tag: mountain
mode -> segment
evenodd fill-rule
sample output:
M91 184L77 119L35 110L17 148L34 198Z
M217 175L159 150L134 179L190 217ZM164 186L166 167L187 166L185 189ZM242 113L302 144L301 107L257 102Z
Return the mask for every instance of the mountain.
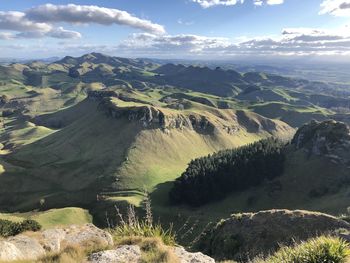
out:
M7 87L11 86L11 93L7 88L2 88L4 94L16 100L20 97L25 97L40 88L49 88L66 94L63 104L67 105L76 103L82 99L81 93L86 93L84 86L98 85L111 86L120 85L138 90L151 89L157 87L171 87L209 94L219 97L227 101L240 103L239 107L248 109L269 118L277 118L282 120L295 128L299 127L311 119L324 120L329 118L346 122L350 121L349 100L350 94L345 84L312 81L259 72L249 72L241 73L230 69L226 70L220 67L212 68L191 65L187 66L180 64L158 64L146 59L129 59L109 56L98 53L92 53L79 57L66 57L53 63L31 62L24 64L16 63L0 67L0 84ZM226 103L216 105L220 108L232 108L232 106Z

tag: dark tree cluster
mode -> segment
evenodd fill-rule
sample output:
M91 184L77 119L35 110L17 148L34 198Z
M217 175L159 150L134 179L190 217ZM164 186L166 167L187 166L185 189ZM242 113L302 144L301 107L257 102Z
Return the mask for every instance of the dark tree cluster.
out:
M224 198L228 194L237 191L241 191L260 184L265 180L270 180L282 175L285 160L284 145L279 141L273 138L269 138L235 149L221 151L208 156L192 160L184 173L175 181L174 185L169 194L170 201L175 204L185 203L193 206L197 206Z
M35 220L27 219L21 222L13 222L8 220L0 219L0 237L7 237L16 235L26 231L37 231L41 230L42 226L36 221Z

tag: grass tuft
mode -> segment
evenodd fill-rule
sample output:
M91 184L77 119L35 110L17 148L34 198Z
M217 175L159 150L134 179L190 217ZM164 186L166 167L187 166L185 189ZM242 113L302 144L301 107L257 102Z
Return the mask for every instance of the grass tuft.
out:
M117 242L125 237L133 237L156 238L160 238L165 245L172 246L176 244L176 235L173 230L173 226L171 224L167 230L159 223L154 223L151 208L151 203L149 198L147 197L145 201L145 215L143 218L139 218L136 213L134 206L130 205L128 206L127 213L126 217L121 214L117 206L116 211L119 218L119 225L112 230L112 234L114 238Z
M283 247L273 255L269 257L265 260L259 259L254 261L254 263L319 263L343 263L348 262L350 254L349 244L343 240L339 238L322 236L322 237L315 238L301 243L293 247Z

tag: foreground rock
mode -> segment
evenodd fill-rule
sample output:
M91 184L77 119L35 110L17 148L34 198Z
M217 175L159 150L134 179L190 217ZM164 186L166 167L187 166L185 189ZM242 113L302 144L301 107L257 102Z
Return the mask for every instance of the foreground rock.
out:
M109 250L103 251L90 255L89 260L88 258L88 263L125 263L136 263L140 262L141 258L141 250L139 246L133 245L124 245L126 246L121 246L113 250Z
M113 246L113 241L112 236L107 232L100 229L91 224L84 224L86 225L78 226L74 225L64 228L57 228L35 233L25 233L0 241L0 261L29 260L36 260L51 252L56 253L60 252L64 247L71 246L93 246L97 248L99 247L102 249L108 246Z
M142 261L142 256L144 252L138 245L126 245L114 247L112 236L107 232L100 229L91 224L87 224L80 226L74 225L64 228L58 228L46 230L39 232L29 232L5 239L0 241L0 262L6 262L19 261L23 260L36 262L49 254L58 253L69 247L78 247L87 249L92 247L95 251L99 251L88 256L85 262L92 263L138 263ZM183 247L168 247L180 263L215 263L213 259L201 253L193 253L187 252Z
M142 252L139 246L135 245L124 245L112 250L108 250L95 253L89 256L87 263L137 263L141 262ZM171 249L174 254L178 260L179 263L215 263L215 260L199 252L195 253L188 252L182 247L175 247Z
M178 257L180 263L215 263L215 260L199 252L195 253L191 253L186 251L183 247L175 247L173 250L174 254Z
M324 234L328 234L339 229L350 230L350 224L344 221L325 214L298 210L294 211L284 210L272 210L255 213L250 213L236 214L225 220L220 221L214 228L204 234L198 243L198 249L209 255L217 259L231 259L238 260L250 258L260 255L266 255L275 251L282 245L289 245L295 241L301 241L306 239Z

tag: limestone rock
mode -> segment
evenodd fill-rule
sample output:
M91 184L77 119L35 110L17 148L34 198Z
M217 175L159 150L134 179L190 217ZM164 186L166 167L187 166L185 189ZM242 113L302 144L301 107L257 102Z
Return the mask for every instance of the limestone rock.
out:
M22 234L17 236L9 238L7 241L14 245L22 254L26 260L34 260L39 258L46 254L44 249L37 239Z
M195 253L191 253L187 251L182 247L174 247L173 250L174 253L178 258L180 262L181 263L215 263L215 261L214 259L199 252Z
M64 239L66 234L64 230L62 229L48 229L50 230L46 230L41 233L42 237L42 242L44 249L50 252L58 253L61 249L61 243Z
M20 260L24 258L24 256L20 250L13 244L7 241L0 241L0 260L3 261L9 261Z
M86 224L83 226L76 226L74 225L66 229L65 228L66 235L64 239L65 243L68 245L74 245L78 244L82 245L87 244L93 242L99 246L102 247L112 246L113 244L113 239L111 235L107 232L98 228L92 224Z
M93 254L89 256L88 261L90 263L136 263L140 262L141 256L141 250L139 246L133 245L126 245L118 247L116 249L103 251L97 253L93 253Z
M34 233L25 233L0 241L0 261L27 260L35 260L46 255L46 253L58 253L67 246L72 246L76 245L83 246L93 246L102 249L108 246L113 246L113 241L112 236L107 232L100 229L91 224L87 224L80 226L74 225L64 228L57 228Z

